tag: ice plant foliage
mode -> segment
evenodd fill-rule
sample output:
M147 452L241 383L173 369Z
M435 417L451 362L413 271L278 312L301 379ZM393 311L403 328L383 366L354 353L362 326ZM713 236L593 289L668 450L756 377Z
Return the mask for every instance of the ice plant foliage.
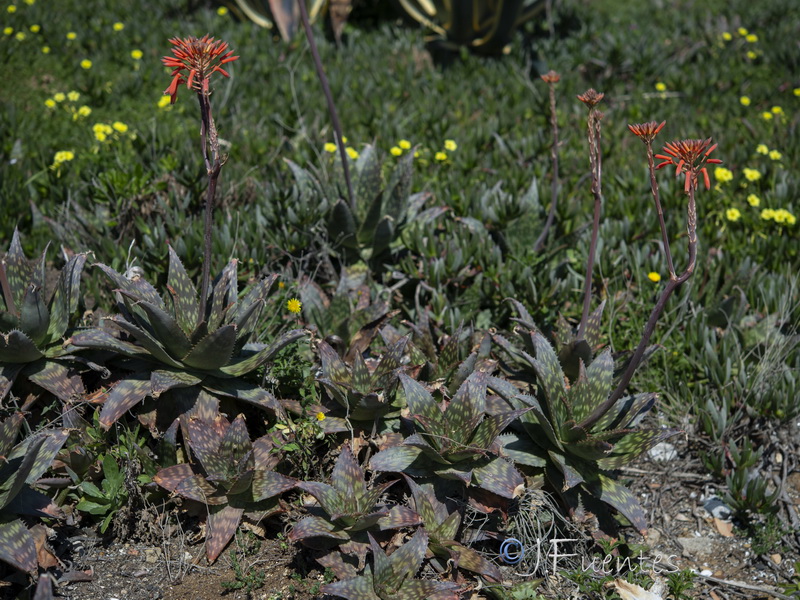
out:
M705 164L721 164L721 160L708 157L717 148L717 144L711 144L711 138L703 140L697 139L682 140L666 143L663 150L664 154L658 154L654 157L665 161L656 166L656 170L669 165L676 165L676 176L685 174L685 192L689 193L690 187L696 189L698 176L702 172L706 189L710 189L710 179Z
M170 43L175 47L171 50L174 56L165 56L162 60L164 65L174 69L171 75L173 80L163 94L170 96L172 105L177 99L177 90L181 84L186 83L188 89L193 89L205 95L209 95L209 79L216 71L227 77L231 76L221 65L237 60L239 56L233 56L233 51L228 49L228 43L206 35L200 39L193 36L184 39L178 38L171 39Z

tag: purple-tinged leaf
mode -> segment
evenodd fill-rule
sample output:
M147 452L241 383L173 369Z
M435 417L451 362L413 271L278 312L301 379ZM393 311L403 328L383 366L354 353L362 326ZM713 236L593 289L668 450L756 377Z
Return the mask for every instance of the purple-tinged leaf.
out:
M378 520L378 526L381 531L410 527L418 525L427 525L427 521L424 521L421 516L408 507L400 505L396 505L391 508L386 516L382 517Z
M488 374L476 370L462 384L447 408L444 419L451 437L460 443L466 443L481 420L485 412L485 399Z
M420 383L403 373L398 375L403 386L408 407L412 415L418 415L424 419L426 423L435 423L439 429L443 429L444 419L442 412L437 404L431 395Z
M9 249L0 266L6 270L6 277L10 288L11 298L5 298L5 290L3 290L5 300L8 311L18 316L21 303L33 270L22 249L19 233L15 226L15 228Z
M344 444L331 474L331 481L343 502L342 511L350 510L354 512L358 511L358 501L367 493L365 481L365 473L355 458L348 444Z
M169 263L167 285L167 289L171 297L176 319L183 332L188 335L194 330L197 325L198 309L197 292L175 250L170 244L168 248L169 256Z
M251 468L234 474L225 483L231 482L225 494L230 498L237 497L244 502L248 502L252 501L252 484L254 476L254 472Z
M473 437L469 440L469 444L478 448L489 449L492 445L500 433L512 422L530 410L532 408L527 408L519 410L509 411L484 418L475 430Z
M25 363L9 363L3 364L0 360L0 402L3 400L10 390L19 373L25 365ZM4 343L2 342L2 334L0 334L0 344Z
M346 562L341 552L335 551L331 551L317 558L317 562L324 567L331 570L338 579L348 579L357 577L358 572L353 564Z
M38 345L44 342L47 332L50 320L50 315L46 303L43 289L32 284L27 289L24 295L20 309L20 329L24 332Z
M217 329L223 321L226 312L235 308L238 296L237 281L237 267L238 261L234 258L225 266L214 282L207 321L208 329L213 330Z
M380 598L373 589L371 580L363 576L353 578L323 585L321 589L321 593L345 598L348 600L386 600Z
M377 388L387 388L397 381L394 377L394 371L400 367L405 349L408 344L408 337L402 337L390 345L387 350L383 355L373 374L373 386Z
M12 514L60 519L65 517L65 514L61 508L54 503L50 497L42 493L36 491L27 486L23 486L18 493L5 508L4 511Z
M407 584L411 583L425 556L428 546L428 536L426 531L420 527L409 541L401 546L388 557L388 566L390 574L381 581L378 576L378 556L384 555L383 551L378 548L377 552L373 548L373 554L376 558L375 565L375 578L376 590L380 584L393 592L399 591L401 587L405 590ZM371 542L375 542L370 536Z
M374 530L380 521L388 516L389 512L388 508L385 507L377 509L379 510L358 517L354 523L348 527L350 531L355 532L369 529L370 530ZM343 515L345 521L350 519Z
M33 340L20 330L13 330L7 333L0 333L0 363L29 363L45 356L37 347Z
M203 383L204 388L215 394L232 398L251 404L271 412L279 419L285 418L285 411L278 401L270 392L259 386L237 378L208 377Z
M610 350L605 350L589 365L588 369L584 369L582 361L580 365L580 373L577 381L569 392L569 399L573 412L576 421L580 421L590 415L596 407L604 402L612 391L612 380L614 369L614 364Z
M173 369L175 370L159 369L152 372L150 377L152 397L157 398L163 393L174 388L181 388L190 387L198 384L203 381L203 377L197 375L183 370Z
M372 381L371 374L361 354L357 353L353 359L352 378L352 387L359 392L363 394L369 393Z
M235 464L240 462L244 456L252 452L252 445L245 422L244 415L240 413L234 420L227 429L221 441L219 449L219 453L225 460Z
M45 572L40 574L32 600L53 600L53 578L49 573Z
M544 467L547 461L541 456L545 453L542 448L531 441L527 439L520 438L516 433L507 433L499 436L497 440L501 447L503 455L509 457L516 463L534 467Z
M334 383L345 383L349 385L351 381L351 377L345 364L333 348L323 340L319 343L317 348L320 356L322 374L327 379Z
M144 358L148 356L148 352L140 346L129 342L120 340L105 329L91 328L92 329L82 330L74 334L71 339L71 343L77 347L101 350L136 358Z
M622 427L628 428L632 427L637 423L654 407L658 397L658 393L643 393L631 396L623 397L616 401L609 411L592 427L592 430L598 432L606 429Z
M306 335L305 331L301 329L287 331L271 344L261 349L254 353L235 358L228 364L220 369L224 373L236 377L244 375L256 369L273 358L281 349L293 342L298 340Z
M207 504L219 503L219 498L215 496L216 490L204 478L193 471L191 465L184 463L160 469L153 479L156 483L169 491L181 496Z
M68 328L69 318L78 308L79 296L79 290L81 274L87 258L87 254L81 253L72 256L61 271L50 305L50 323L48 331L48 336L52 342L62 337Z
M240 508L236 508L229 506L213 507L208 518L208 525L209 533L206 543L207 558L209 563L213 563L224 549L233 537L239 525L244 511Z
M253 500L257 502L267 498L276 496L295 487L298 481L272 471L255 470L252 482L252 490Z
M34 539L30 532L19 519L6 523L0 523L0 559L17 569L31 573L37 568L38 564Z
M120 381L109 391L99 417L99 423L106 430L127 411L140 402L151 393L150 378L142 373Z
M565 422L569 416L565 403L566 391L564 375L556 355L552 347L543 335L538 333L531 336L532 342L536 350L536 358L533 364L538 378L543 389L549 412L553 419L558 422Z
M632 432L624 436L613 445L610 455L597 461L598 466L606 471L620 468L628 464L662 441L681 432L676 429L657 430L649 429Z
M475 550L452 541L445 546L454 563L455 567L473 572L496 581L501 581L502 577L501 573L498 567Z
M133 336L140 345L149 353L151 358L175 368L179 368L183 367L179 361L172 357L168 353L158 340L145 330L122 318L107 318L106 321L112 322L118 327Z
M606 302L605 298L598 307L589 315L584 332L584 336L590 347L593 349L597 348L602 342L602 336L601 332L602 326L602 318Z
M0 468L0 482L4 482L0 488L0 511L8 505L19 492L33 468L40 448L46 441L45 436L38 436L30 440L21 452L14 452L23 446L18 445Z
M550 463L555 465L565 479L561 491L564 492L585 481L583 477L574 467L569 464L564 456L548 449L548 455L550 458Z
M645 536L647 527L647 517L644 510L632 492L620 483L601 473L598 473L598 480L587 482L586 486L596 497L618 510L628 521Z
M310 494L318 501L323 510L330 515L340 513L344 510L344 504L343 499L335 488L330 485L321 482L301 481L297 483L297 487Z
M373 587L381 597L392 596L397 592L399 585L394 583L395 575L389 558L381 547L375 540L372 535L367 533L371 552L373 559ZM404 571L401 575L408 575ZM412 578L415 573L411 573Z
M422 450L408 446L395 446L381 451L374 455L370 461L370 468L375 471L390 472L402 472L407 470L420 457Z
M24 420L23 414L17 411L0 423L0 457L5 460L9 452L13 446L19 432L21 425Z
M103 264L97 263L92 266L99 267L110 280L114 283L117 288L126 292L131 296L139 300L144 300L163 308L163 302L160 296L154 287L147 282L143 277L136 277L132 279L128 279L123 275L117 272L113 269Z
M272 471L281 459L281 454L273 451L276 446L267 434L253 441L253 450L254 466L257 471Z
M192 346L189 338L173 316L161 307L146 301L140 301L135 305L147 315L147 323L152 331L154 337L168 352L172 357L179 358L184 356L191 350Z
M198 369L213 370L223 367L229 363L236 343L237 331L235 325L224 325L201 339L181 361L187 365Z
M192 417L188 421L187 428L189 435L189 445L211 479L218 481L225 481L234 473L235 466L220 453L220 446L223 436L229 425L225 417L219 415L212 421Z
M384 482L380 484L373 484L372 488L364 495L356 498L355 509L356 507L356 513L364 513L373 511L380 498L388 488L395 484L399 480L391 480L393 481Z
M64 402L68 402L85 394L85 389L81 378L75 370L67 367L62 363L44 360L33 363L26 371L26 376L36 384L54 395Z
M288 539L293 542L305 540L310 538L321 537L344 541L350 539L350 535L323 518L315 516L307 516L295 524L288 535Z
M495 458L485 465L478 467L473 470L473 477L478 487L489 491L493 493L506 498L513 499L515 490L524 483L524 479L511 463L499 458Z
M44 438L43 442L36 452L34 462L29 473L26 478L26 482L32 483L40 478L50 467L56 455L65 443L69 433L66 429L55 429L40 432L27 439L21 444L17 448L23 448L26 453L30 451L31 443L39 438ZM9 456L9 459L14 458L17 453L16 447Z

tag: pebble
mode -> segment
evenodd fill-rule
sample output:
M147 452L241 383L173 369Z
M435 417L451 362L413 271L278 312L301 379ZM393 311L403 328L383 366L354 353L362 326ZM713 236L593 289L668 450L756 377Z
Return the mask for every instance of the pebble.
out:
M674 460L678 457L678 453L674 445L665 442L661 442L653 446L649 451L649 455L655 462L666 462Z

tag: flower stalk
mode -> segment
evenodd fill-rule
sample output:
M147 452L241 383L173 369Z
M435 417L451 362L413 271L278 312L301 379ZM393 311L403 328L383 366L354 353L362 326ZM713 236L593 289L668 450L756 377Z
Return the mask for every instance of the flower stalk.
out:
M558 148L559 144L559 134L557 120L555 88L555 84L561 79L557 72L551 70L540 78L548 84L549 92L551 129L553 137L553 144L551 148L552 179L551 184L551 203L545 225L541 233L534 244L534 251L538 252L543 249L554 220L556 212L558 198L559 176Z

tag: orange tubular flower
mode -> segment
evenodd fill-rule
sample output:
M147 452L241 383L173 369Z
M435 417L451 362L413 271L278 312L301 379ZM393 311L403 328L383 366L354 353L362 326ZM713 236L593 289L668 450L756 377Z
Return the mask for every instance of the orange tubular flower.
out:
M186 82L188 89L193 89L207 95L209 91L208 81L213 73L220 72L224 77L229 77L229 73L224 70L221 65L237 60L239 56L232 56L234 51L228 51L228 43L206 35L200 39L192 36L185 39L175 38L169 40L174 47L172 51L174 56L166 56L161 59L165 66L175 69L171 75L173 79L163 95L170 95L172 104L176 102L178 86ZM188 76L184 76L183 70L188 71Z
M665 144L663 151L666 155L658 154L654 157L664 161L655 167L659 169L667 165L676 165L676 176L685 173L685 192L689 193L692 182L696 188L699 174L703 173L705 188L710 189L710 180L707 170L706 164L721 164L721 160L707 157L717 148L717 144L711 144L711 138L704 140L695 139L676 141Z
M648 123L628 125L630 131L641 139L646 143L652 141L665 125L666 121L662 121L660 124L654 121L648 122Z

